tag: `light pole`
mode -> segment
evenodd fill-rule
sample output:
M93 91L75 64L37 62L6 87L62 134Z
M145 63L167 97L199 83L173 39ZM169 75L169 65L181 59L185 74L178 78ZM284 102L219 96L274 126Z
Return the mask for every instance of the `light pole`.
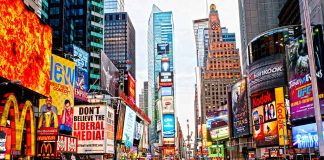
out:
M313 98L314 107L315 117L317 128L317 132L319 145L319 149L320 157L324 157L324 145L323 134L322 121L318 93L317 79L315 67L314 53L313 46L313 42L311 29L311 25L309 11L308 0L303 0L304 19L306 32L306 36L308 53L310 72L310 74L312 78L311 82L312 86Z

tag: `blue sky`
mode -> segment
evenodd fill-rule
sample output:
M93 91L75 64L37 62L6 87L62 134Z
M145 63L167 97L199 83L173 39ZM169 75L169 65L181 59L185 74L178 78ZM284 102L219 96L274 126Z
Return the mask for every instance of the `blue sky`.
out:
M143 87L143 82L148 79L147 66L147 33L148 21L153 4L155 4L163 11L173 11L174 29L174 37L175 79L176 87L175 92L176 100L175 105L178 118L185 136L187 135L187 124L186 120L189 119L190 123L190 130L193 131L194 112L195 74L196 59L195 44L193 29L193 20L207 17L206 4L206 0L125 0L125 10L129 13L132 22L136 31L136 77L137 81L136 83L137 97ZM221 25L229 28L229 32L236 32L236 42L240 41L238 4L238 0L208 0L208 9L210 4L215 3L220 15ZM238 47L240 47L238 42Z

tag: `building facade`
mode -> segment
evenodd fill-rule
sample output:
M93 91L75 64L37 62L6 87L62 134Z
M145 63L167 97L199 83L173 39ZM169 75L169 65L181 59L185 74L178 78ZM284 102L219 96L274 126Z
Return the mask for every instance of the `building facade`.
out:
M246 69L248 65L247 50L248 43L256 36L261 33L265 31L273 28L278 27L279 23L278 16L282 8L286 1L286 0L269 1L259 0L238 0L239 6L240 22L241 38L242 66L243 76L246 72Z
M105 54L109 57L117 68L121 71L130 73L133 78L136 79L135 64L136 60L135 59L135 30L129 16L126 12L117 12L115 13L109 13L105 14L105 22L104 45L104 50Z
M208 18L204 18L206 19L201 19L195 20L194 19L193 24L195 39L196 46L197 62L197 66L198 66L204 69L206 60L208 53Z
M36 14L42 21L42 22L49 23L47 22L48 18L48 12L49 2L46 0L24 0L24 2L27 6L29 9L33 10Z
M104 0L104 13L111 13L120 12L124 12L124 6L125 4L124 0Z

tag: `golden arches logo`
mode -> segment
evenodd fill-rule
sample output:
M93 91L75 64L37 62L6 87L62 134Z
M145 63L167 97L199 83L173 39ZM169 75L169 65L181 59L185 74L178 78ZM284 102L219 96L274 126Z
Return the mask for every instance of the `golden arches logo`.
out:
M41 146L40 152L41 156L46 157L54 156L52 145L51 143L43 143Z
M31 156L35 155L35 129L34 116L31 102L27 100L25 104L21 104L21 106L23 105L21 113L20 115L19 108L17 100L13 93L4 95L6 99L4 109L1 117L0 126L5 127L6 127L7 122L9 113L11 106L13 106L14 112L15 127L15 131L16 137L15 135L16 140L15 149L17 150L21 150L23 133L24 128L25 124L27 111L29 110L29 117L27 120L29 119L30 125L30 131L27 130L27 134L31 134L30 139L26 139L29 140L31 145L30 148L30 152Z

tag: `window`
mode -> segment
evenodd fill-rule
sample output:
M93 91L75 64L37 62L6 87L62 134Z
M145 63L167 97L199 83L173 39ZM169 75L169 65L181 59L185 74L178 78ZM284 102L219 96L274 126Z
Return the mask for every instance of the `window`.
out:
M51 19L50 22L50 26L55 26L55 27L59 26L59 19Z
M52 15L56 15L60 13L60 11L59 7L52 7L54 8L50 8L50 14Z
M51 0L51 3L59 3L61 1L59 0Z

